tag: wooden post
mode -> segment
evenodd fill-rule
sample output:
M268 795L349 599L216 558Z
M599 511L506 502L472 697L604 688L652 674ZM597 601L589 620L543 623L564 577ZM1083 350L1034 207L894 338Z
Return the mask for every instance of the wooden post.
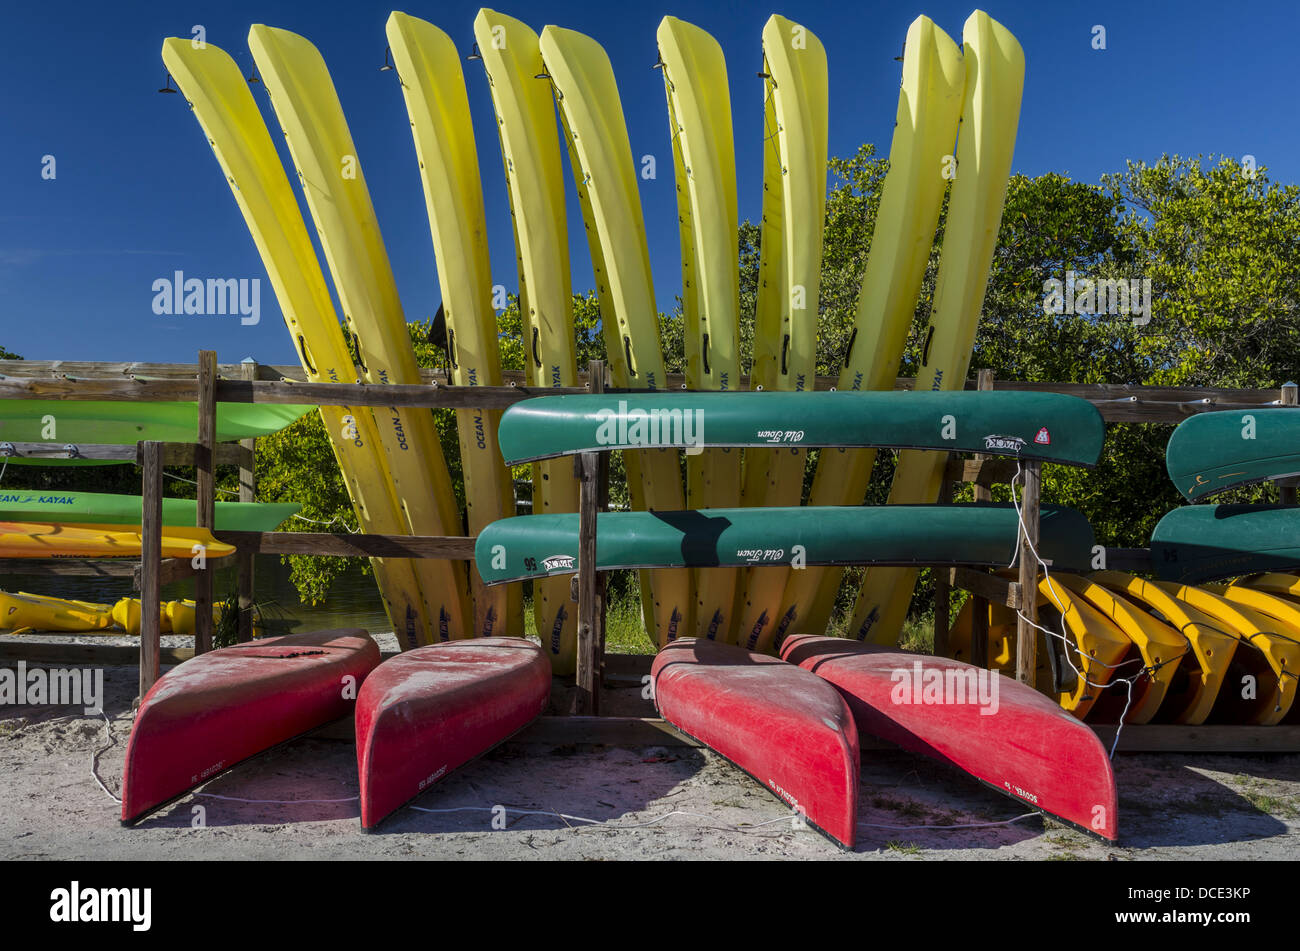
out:
M970 656L971 662L980 667L987 667L988 649L988 623L989 601L975 594L972 606L972 626ZM977 389L981 391L991 391L994 387L993 370L985 368L977 371ZM976 482L973 489L975 502L988 502L992 500L991 488ZM975 460L984 460L991 458L988 454L976 453Z
M162 522L162 444L156 441L147 441L139 444L139 453L142 470L141 624L139 658L138 701L142 699L160 676L160 620L158 610L161 598L160 574Z
M578 567L578 616L577 631L576 690L573 713L580 716L598 716L599 702L598 675L599 670L596 585L596 530L598 479L598 453L583 453L575 458L575 473L580 480Z
M933 650L934 656L948 657L951 602L951 585L949 569L935 567L931 569L934 577L935 607L933 641ZM952 483L945 472L940 488L938 500L938 504L951 504L953 499ZM954 454L949 454L949 459L955 458Z
M597 682L596 687L596 710L599 710L599 691L604 685L606 633L606 575L598 572L595 583L595 623L597 628L595 637ZM596 505L598 513L607 511L609 502L609 453L599 453L598 457ZM606 385L606 370L604 361L592 360L587 367L591 392L604 394Z
M1038 564L1034 552L1038 547L1041 485L1041 462L1027 462L1023 474L1024 486L1021 504L1023 526L1018 534L1019 584L1022 602L1017 617L1017 680L1033 687L1036 678L1037 602L1037 584Z
M253 612L255 592L254 569L255 556L249 551L239 551L236 556L238 569L238 641L242 643L252 640L253 630ZM248 467L241 466L239 470L239 502L254 502L256 493L256 479L255 464L251 461ZM241 375L244 380L256 380L257 362L250 357L241 362ZM240 442L250 453L255 453L256 439L248 439Z
M1279 500L1280 504L1297 505L1297 491L1296 482L1294 478L1285 479L1278 482ZM1285 406L1296 406L1300 401L1300 390L1295 382L1286 382L1281 388L1281 404Z
M196 526L210 530L215 526L215 468L213 463L216 428L215 419L216 351L200 350L198 362L199 389L198 412L198 447L196 455L197 483ZM212 611L213 593L212 574L205 557L203 570L198 571L195 576L195 655L202 654L212 648Z

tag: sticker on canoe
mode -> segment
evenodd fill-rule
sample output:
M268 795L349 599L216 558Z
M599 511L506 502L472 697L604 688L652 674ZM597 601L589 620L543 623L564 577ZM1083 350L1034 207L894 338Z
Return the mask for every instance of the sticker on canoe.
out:
M575 567L575 560L572 556L563 554L558 554L542 558L542 569L547 572L562 571L572 571Z
M984 440L985 450L1003 453L1019 454L1025 445L1025 440L1019 437L998 435L985 435Z
M1042 427L1038 431L1035 437L1034 442L1041 445L1050 445L1051 439L1049 431L1046 427Z

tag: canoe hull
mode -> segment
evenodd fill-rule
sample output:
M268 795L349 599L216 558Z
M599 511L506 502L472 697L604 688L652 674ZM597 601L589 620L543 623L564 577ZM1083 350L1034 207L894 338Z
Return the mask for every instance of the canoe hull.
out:
M364 630L350 629L304 633L264 639L199 655L162 677L147 694L138 710L127 748L122 790L122 823L129 824L250 757L319 726L352 713L358 688L380 661L379 648Z
M859 731L958 767L993 788L1087 832L1113 841L1117 835L1117 798L1113 773L1107 754L1094 732L1038 691L993 671L982 695L977 688L963 698L952 695L932 697L922 688L935 681L935 670L955 684L959 677L969 686L980 669L956 660L920 655L833 637L793 636L783 644L783 659L815 674L839 689L853 715Z
M847 848L854 846L860 765L858 734L852 715L835 689L818 677L778 659L710 640L685 638L664 647L653 662L651 675L656 705L661 715L678 730L700 741L754 777L826 835Z
M461 766L508 738L540 715L549 701L552 671L543 650L525 639L502 637L445 642L408 651L386 662L374 671L359 693L355 712L362 829L372 829L388 815Z

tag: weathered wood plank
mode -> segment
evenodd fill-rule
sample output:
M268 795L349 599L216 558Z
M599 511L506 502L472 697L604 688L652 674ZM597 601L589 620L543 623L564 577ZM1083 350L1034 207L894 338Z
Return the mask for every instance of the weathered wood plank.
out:
M142 603L139 660L138 699L142 700L159 677L160 651L160 617L155 607L161 600L160 560L161 556L163 463L161 443L150 441L141 444L143 468L142 487L141 598Z
M456 536L418 536L289 532L218 532L214 535L219 539L255 553L410 558L430 557L457 560L472 560L475 538Z
M197 476L196 509L196 526L211 530L215 525L215 472L214 451L216 440L216 351L202 349L199 353L199 395L197 411L197 440L195 451ZM204 567L195 572L195 652L200 655L211 649L213 638L212 604L213 600L213 574L204 561Z
M132 577L138 574L139 564L132 560L99 560L68 558L46 560L30 559L0 559L0 575L27 575L45 577L94 577L109 578Z
M953 587L969 591L992 602L1005 605L1018 610L1021 604L1021 594L1018 584L988 572L965 567L950 568L950 580Z

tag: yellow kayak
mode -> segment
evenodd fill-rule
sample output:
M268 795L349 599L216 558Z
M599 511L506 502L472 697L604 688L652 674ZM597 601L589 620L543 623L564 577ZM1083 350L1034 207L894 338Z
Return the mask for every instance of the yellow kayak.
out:
M1062 707L1081 719L1085 718L1104 692L1118 665L1135 649L1132 641L1109 619L1086 600L1055 580L1054 574L1052 580L1040 579L1038 595L1039 624L1054 633L1063 630L1069 638L1073 665L1079 676L1068 666L1060 673L1067 686L1063 691L1056 686L1044 647L1046 635L1040 635L1035 685L1039 691L1056 698ZM1017 612L1000 604L989 603L988 654L984 660L970 658L970 643L974 598L967 601L950 631L950 657L1015 675ZM1132 673L1138 667L1124 667L1124 674Z
M140 557L142 540L139 528L126 526L75 526L46 523L7 522L0 522L0 558L37 558L70 557L95 558ZM235 548L216 539L204 529L181 529L184 534L178 535L168 527L162 538L162 556L166 558L191 558L195 544L205 545L207 558L221 558L234 553Z
M1234 656L1236 670L1230 671L1222 691L1221 705L1230 700L1236 700L1230 709L1216 710L1216 720L1222 712L1233 721L1260 725L1272 725L1281 722L1294 702L1297 687L1296 672L1300 664L1300 631L1281 619L1267 614L1239 600L1227 597L1227 589L1220 586L1191 587L1169 582L1155 582L1158 586L1216 619L1227 633L1235 634L1241 643ZM1249 598L1244 588L1234 592L1238 598Z
M113 622L110 606L29 594L24 592L15 594L0 592L0 629L12 631L22 629L78 633L102 630L111 626Z
M1116 687L1108 690L1100 702L1104 709L1098 711L1100 720L1123 717L1125 723L1143 724L1151 721L1161 706L1186 655L1190 654L1189 642L1174 629L1122 596L1092 579L1060 572L1051 575L1054 581L1082 598L1104 615L1133 643L1141 657L1144 674L1134 681L1128 710L1124 710L1127 688ZM1136 666L1123 670L1121 676L1129 676L1137 670Z
M1183 658L1180 669L1167 694L1158 715L1159 722L1198 725L1205 722L1215 705L1237 648L1236 636L1225 632L1218 621L1150 581L1133 575L1112 571L1101 571L1093 574L1090 579L1123 595L1130 601L1186 637L1191 653Z
M188 636L193 636L195 632L195 602L191 600L160 602L159 609L160 632ZM118 601L112 608L112 620L130 635L139 637L141 626L141 600L132 598L125 598ZM222 607L218 604L213 604L213 619L215 624L220 619Z

